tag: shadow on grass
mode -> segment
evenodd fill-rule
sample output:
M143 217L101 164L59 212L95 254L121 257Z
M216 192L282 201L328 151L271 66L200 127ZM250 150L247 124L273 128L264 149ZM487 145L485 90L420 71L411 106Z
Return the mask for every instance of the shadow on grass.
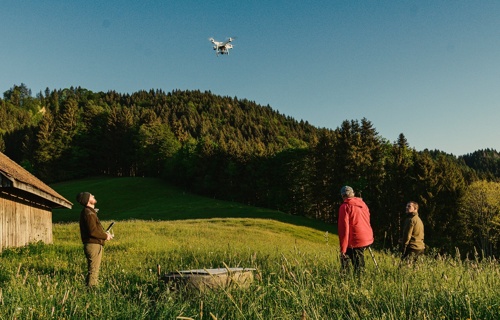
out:
M290 215L276 210L254 207L235 202L219 200L188 193L160 179L154 178L147 178L127 177L121 178L99 177L94 177L85 179L70 181L51 185L52 188L74 204L72 209L53 209L53 222L57 223L64 222L77 222L82 207L75 199L78 193L84 191L90 192L96 196L97 202L96 206L99 210L99 216L101 220L112 220L119 221L135 219L140 220L151 220L166 221L196 219L229 218L248 218L269 219L289 224L308 227L318 230L337 233L336 225L330 224L301 216Z

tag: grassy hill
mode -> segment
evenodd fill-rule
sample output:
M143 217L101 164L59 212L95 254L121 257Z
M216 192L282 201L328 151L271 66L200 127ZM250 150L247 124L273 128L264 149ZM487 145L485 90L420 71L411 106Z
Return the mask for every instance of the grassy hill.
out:
M130 177L118 178L108 178L97 177L87 179L72 181L50 185L59 193L74 204L72 209L56 209L53 213L53 219L54 223L63 222L78 222L81 205L76 202L76 195L82 191L88 191L95 195L98 202L96 207L100 209L99 215L102 220L113 220L117 221L134 219L171 221L172 220L225 218L254 218L269 219L300 226L306 226L323 231L336 232L336 225L332 225L300 216L294 216L273 210L249 206L234 202L222 201L205 197L194 195L177 188L160 179L152 178L134 178Z
M58 184L53 187L71 201L78 192L85 190L96 195L103 222L116 221L115 238L106 244L101 275L101 289L88 292L84 285L86 266L77 224L80 204L70 210L57 210L54 214L54 245L34 244L21 248L4 250L0 255L0 319L264 319L498 319L500 315L500 268L497 261L462 260L451 257L426 257L416 265L401 265L398 256L387 252L374 252L380 268L376 268L368 253L366 271L360 278L339 272L338 243L333 226L269 210L190 195L168 185L160 180L136 178L94 178ZM254 267L256 278L249 289L234 288L201 292L185 289L170 291L157 277L155 269L159 263L164 271L222 267Z

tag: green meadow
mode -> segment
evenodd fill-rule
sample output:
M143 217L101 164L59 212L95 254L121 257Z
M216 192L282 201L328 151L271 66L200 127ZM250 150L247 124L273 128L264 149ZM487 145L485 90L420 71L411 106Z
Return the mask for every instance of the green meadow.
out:
M54 210L54 244L35 243L22 248L6 249L0 254L0 319L496 319L500 318L500 268L496 260L461 260L453 256L428 255L414 265L400 265L399 256L388 251L373 250L379 269L366 252L366 272L360 277L340 273L336 226L271 210L189 194L158 179L140 178L94 178L51 185L55 190L75 204L72 210ZM79 191L89 191L97 197L99 214L104 226L115 220L115 238L106 244L100 276L100 287L89 291L84 284L86 264L79 236L78 219L81 206L76 203L75 196ZM227 267L255 268L255 279L249 288L232 287L202 291L182 287L171 291L166 284L158 280L156 265L161 265L162 273L180 270Z

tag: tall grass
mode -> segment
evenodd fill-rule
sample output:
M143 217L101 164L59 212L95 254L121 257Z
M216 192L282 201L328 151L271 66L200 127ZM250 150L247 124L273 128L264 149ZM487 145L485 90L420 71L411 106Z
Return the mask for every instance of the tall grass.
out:
M114 226L115 238L106 245L100 279L101 287L88 291L84 284L86 264L76 222L55 223L54 228L54 245L36 243L22 248L4 250L0 256L0 319L498 319L500 315L500 269L497 261L463 261L450 257L426 257L416 265L401 265L398 257L388 252L373 252L381 270L376 269L370 255L366 255L366 271L360 278L340 273L337 235L324 231L329 225L318 228L301 225L291 217L272 219L265 217L230 217L210 218L206 215L204 219L160 220L120 220ZM201 292L185 287L173 292L157 278L156 269L158 263L164 272L179 270L222 267L244 267L255 268L255 280L248 289L234 287ZM236 204L216 202L213 207L228 207ZM211 212L210 200L201 200ZM247 215L251 215L251 208L245 208Z
M153 221L123 221L116 225L116 238L106 246L101 276L101 288L90 292L84 287L85 261L79 240L77 223L55 225L55 245L33 244L23 248L5 250L1 256L0 279L0 319L98 319L300 319L303 314L306 319L497 319L500 314L500 269L496 261L462 261L451 258L427 258L413 266L400 266L398 257L385 253L374 252L381 271L379 273L367 254L367 270L359 279L339 272L337 243L333 236L303 227L288 225L280 222L257 219L215 219L211 220ZM156 264L161 264L163 272L179 270L230 266L256 268L256 279L249 289L234 288L201 292L182 288L178 291L169 291L166 285L157 281Z

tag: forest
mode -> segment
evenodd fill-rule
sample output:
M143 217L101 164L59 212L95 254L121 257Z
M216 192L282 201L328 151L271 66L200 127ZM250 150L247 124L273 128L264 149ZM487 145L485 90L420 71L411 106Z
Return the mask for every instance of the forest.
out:
M93 176L133 177L160 177L192 193L278 210L293 215L299 215L335 224L341 200L339 192L342 185L351 185L370 207L372 223L376 236L376 246L390 250L396 247L406 202L413 200L420 204L419 213L426 227L425 240L431 254L461 253L464 258L471 254L482 257L497 257L500 252L500 155L495 149L477 150L465 155L457 156L437 150L418 151L411 147L402 132L395 142L381 137L368 119L331 119L339 124L335 129L319 128L303 120L299 121L247 99L216 95L209 92L174 90L168 93L158 89L133 93L95 92L79 87L47 90L34 95L24 83L6 90L0 100L0 151L46 183L51 183Z

